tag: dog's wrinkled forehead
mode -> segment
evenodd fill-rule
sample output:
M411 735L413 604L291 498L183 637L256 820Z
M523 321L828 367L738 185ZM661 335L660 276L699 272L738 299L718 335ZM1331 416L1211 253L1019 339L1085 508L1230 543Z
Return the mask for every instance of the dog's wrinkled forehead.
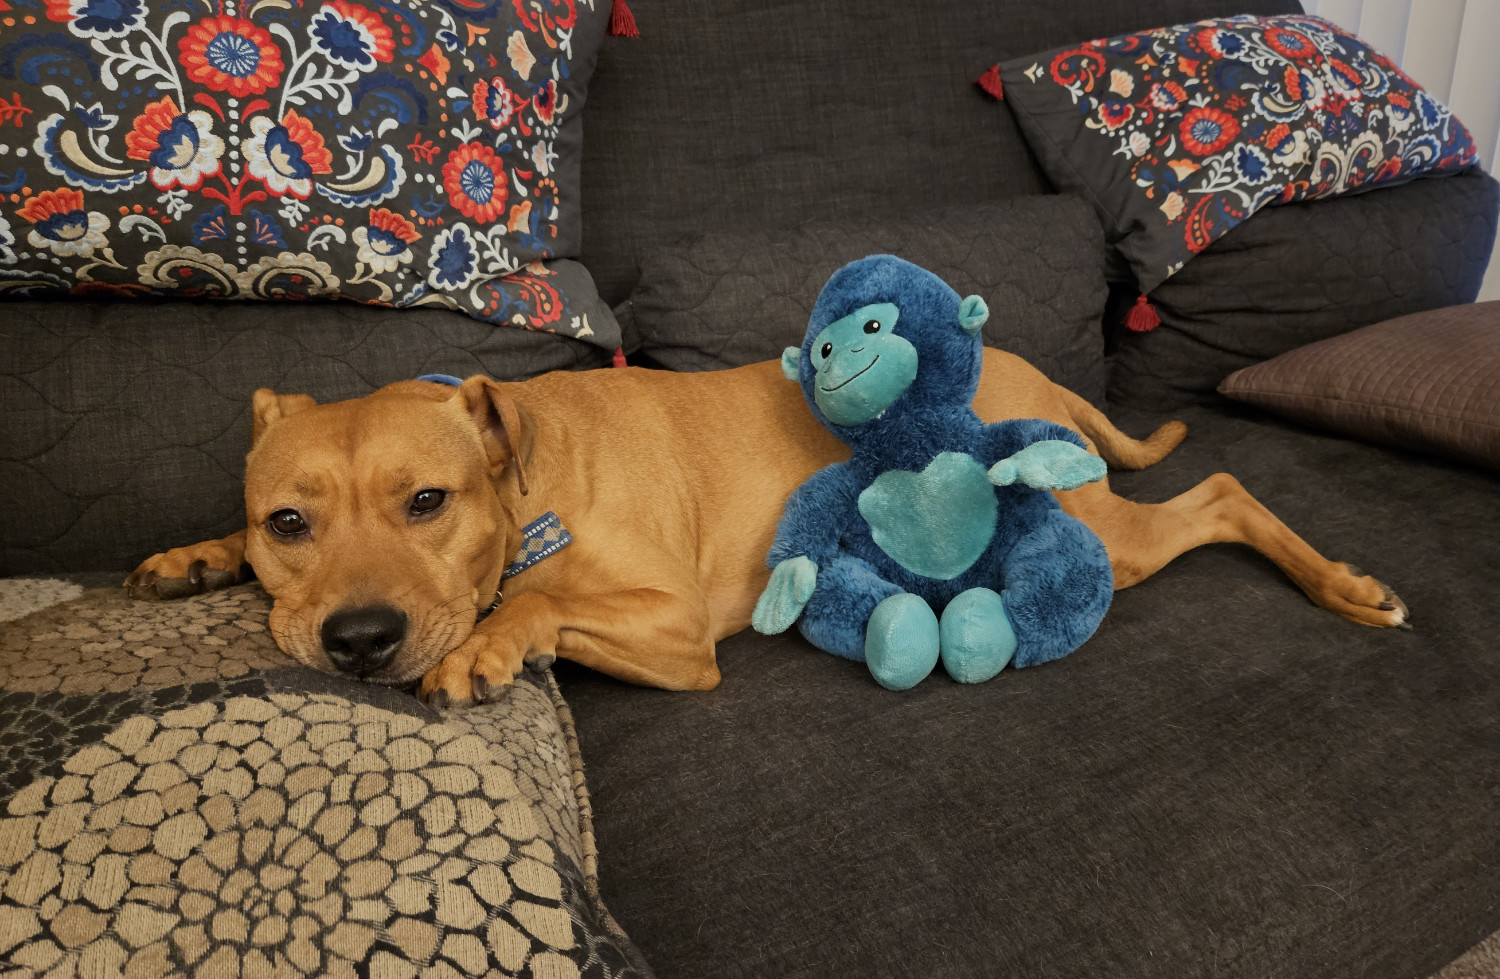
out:
M450 467L457 461L483 465L483 446L468 414L452 402L457 390L413 381L385 388L365 398L315 406L284 418L269 427L250 453L246 472L247 488L254 490L264 480L313 477L320 470L353 473L368 466L399 467L417 470L432 466Z

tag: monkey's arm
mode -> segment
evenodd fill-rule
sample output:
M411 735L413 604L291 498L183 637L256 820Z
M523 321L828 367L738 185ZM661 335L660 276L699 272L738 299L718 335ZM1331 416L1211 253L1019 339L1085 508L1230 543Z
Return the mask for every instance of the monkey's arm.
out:
M796 490L788 500L767 560L772 575L753 612L751 625L759 632L772 634L784 631L796 621L815 589L819 567L828 565L836 555L840 539L857 511L859 487L850 468L843 464L833 464L816 473Z
M1089 453L1081 436L1072 430L1054 423L1038 419L1022 419L987 426L986 462L989 466L989 480L998 487L1020 483L1039 490L1072 490L1105 477L1108 468L1102 459Z

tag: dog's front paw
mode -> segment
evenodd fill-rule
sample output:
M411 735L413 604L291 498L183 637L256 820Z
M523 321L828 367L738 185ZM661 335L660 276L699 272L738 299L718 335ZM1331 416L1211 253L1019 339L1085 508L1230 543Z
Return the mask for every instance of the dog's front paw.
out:
M225 539L205 542L160 553L144 561L123 583L131 598L143 600L161 600L176 599L231 586L246 579L248 570L244 563L243 533Z
M526 649L516 644L513 635L509 638L492 633L476 632L423 677L418 689L418 698L433 707L492 702L504 698L513 687L515 679L527 664L545 669L555 661L555 653Z

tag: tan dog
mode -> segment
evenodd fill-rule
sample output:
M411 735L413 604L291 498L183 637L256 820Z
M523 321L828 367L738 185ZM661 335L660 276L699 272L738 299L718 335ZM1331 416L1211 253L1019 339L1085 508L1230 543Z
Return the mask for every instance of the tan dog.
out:
M816 470L849 452L818 423L776 362L691 375L635 369L552 374L512 385L474 376L457 388L417 380L393 384L365 398L319 406L308 396L255 393L253 446L246 464L247 529L220 540L164 552L144 562L125 584L139 597L171 597L229 583L247 561L275 601L270 624L277 643L300 663L398 686L420 680L423 699L442 704L485 699L509 685L525 663L562 656L628 681L673 689L710 689L719 682L714 643L745 628L769 574L764 560L787 496ZM1359 624L1403 626L1407 609L1381 582L1318 554L1224 473L1161 505L1134 504L1111 493L1106 480L1057 495L1064 509L1100 535L1110 556L1117 590L1138 583L1190 548L1213 542L1248 543L1279 565L1317 604ZM1015 356L987 348L975 409L986 422L1037 416L1079 430L1110 465L1134 469L1156 463L1182 440L1186 426L1172 421L1141 442L1123 435L1098 411ZM502 603L478 625L521 541L521 528L550 509L575 537L575 543L505 582Z

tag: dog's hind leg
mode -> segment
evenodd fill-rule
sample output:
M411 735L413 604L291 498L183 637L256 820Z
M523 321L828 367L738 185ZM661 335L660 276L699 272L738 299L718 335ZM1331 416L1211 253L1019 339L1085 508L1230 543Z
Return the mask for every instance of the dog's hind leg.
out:
M1356 623L1380 627L1402 627L1410 616L1405 606L1385 585L1350 565L1325 558L1262 505L1231 476L1220 472L1172 500L1159 504L1139 504L1116 496L1100 483L1057 495L1065 510L1084 522L1100 536L1110 557L1117 591L1142 581L1187 550L1209 543L1239 543L1251 546L1272 560L1318 605Z
M248 567L244 562L246 530L241 530L225 538L173 549L147 559L125 580L124 586L132 598L148 600L174 599L229 586L246 579Z
M522 593L507 601L476 627L473 636L425 675L418 693L428 703L458 703L489 698L511 684L526 662L550 663L557 655L632 683L676 690L707 690L720 682L706 604L668 589L642 588L617 592L555 596L536 591Z

